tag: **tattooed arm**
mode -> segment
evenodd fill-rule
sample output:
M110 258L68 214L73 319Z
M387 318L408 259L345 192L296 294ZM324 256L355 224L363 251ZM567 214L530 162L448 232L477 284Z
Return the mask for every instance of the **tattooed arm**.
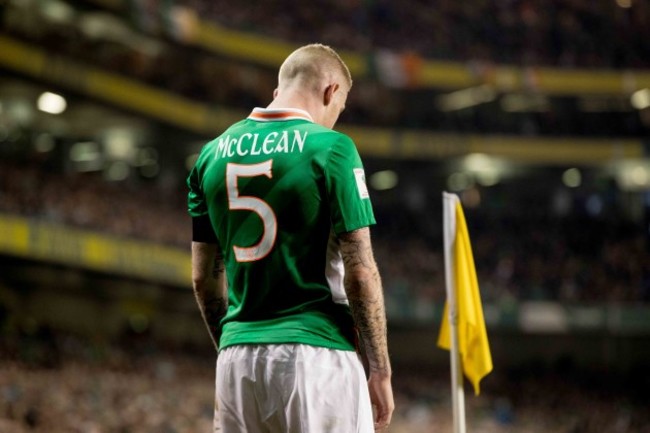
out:
M214 345L218 349L220 330L220 321L225 316L227 308L227 287L225 277L225 268L218 244L198 242L192 242L192 274L193 290L202 316Z
M384 429L390 422L394 408L391 380L392 371L388 354L386 319L382 285L378 269L373 255L369 229L363 228L339 235L340 246L345 268L345 277L344 284L354 321L359 333L360 339L366 354L369 368L369 378L368 383L371 399L376 408L375 429Z

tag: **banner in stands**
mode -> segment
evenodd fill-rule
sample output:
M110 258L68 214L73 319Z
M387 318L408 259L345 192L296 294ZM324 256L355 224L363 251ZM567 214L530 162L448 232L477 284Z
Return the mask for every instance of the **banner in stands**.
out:
M644 156L644 143L639 139L607 139L567 138L456 134L449 134L427 131L364 127L352 125L340 125L337 129L351 136L355 141L361 154L368 156L415 159L444 158L478 152L525 162L559 164L585 163L592 164L627 158L636 158ZM52 82L107 102L210 137L248 114L237 110L213 107L119 75L82 65L72 60L49 54L40 48L0 35L0 68L5 67L28 76Z
M32 259L64 264L74 267L144 279L177 286L190 286L191 282L190 252L139 240L124 239L98 233L7 215L0 215L0 253Z

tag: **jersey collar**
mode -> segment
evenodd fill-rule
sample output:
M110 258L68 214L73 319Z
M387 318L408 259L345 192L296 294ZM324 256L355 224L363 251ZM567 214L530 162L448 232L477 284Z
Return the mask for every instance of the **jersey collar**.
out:
M275 121L298 120L305 120L313 122L311 115L307 111L296 108L284 108L272 109L256 107L247 118L254 120L264 122Z

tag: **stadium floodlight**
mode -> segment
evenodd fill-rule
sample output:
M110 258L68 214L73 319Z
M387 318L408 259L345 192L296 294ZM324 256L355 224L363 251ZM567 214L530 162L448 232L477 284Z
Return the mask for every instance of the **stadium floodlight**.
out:
M39 97L37 101L37 106L39 110L51 114L60 114L64 112L67 107L67 103L66 99L62 96L58 94L50 92L43 92Z
M650 89L644 88L633 93L630 100L633 107L638 110L642 110L646 108L650 107Z
M76 14L75 9L66 2L55 0L46 1L39 4L40 8L40 12L46 20L56 24L67 25L72 25Z
M398 183L398 177L397 173L392 170L384 170L373 173L370 177L369 182L372 188L376 190L388 190L394 188Z
M505 168L503 161L483 153L471 153L464 157L462 164L462 170L465 172L471 173L479 184L486 187L493 186L499 183Z
M564 185L570 188L576 188L580 186L582 182L582 174L579 169L574 167L575 168L570 168L564 171L562 178Z
M90 162L95 161L101 159L101 152L99 146L96 142L90 141L84 142L79 142L72 145L70 149L70 160L74 162Z
M472 153L467 155L464 159L464 165L466 170L471 171L482 171L492 169L493 165L491 158L487 155L483 153Z
M650 182L650 174L648 168L641 165L637 165L637 166L633 168L629 173L630 179L632 183L636 186L640 188L647 187Z
M112 160L118 160L132 162L136 161L137 153L137 148L138 134L136 130L127 126L115 126L104 130L102 135L103 137L103 144L107 157Z
M619 188L624 191L644 191L650 188L650 161L644 158L630 158L616 161L609 166L609 172L616 180Z
M101 170L104 164L104 158L99 144L93 141L76 142L70 147L69 158L74 169L80 172L88 172Z

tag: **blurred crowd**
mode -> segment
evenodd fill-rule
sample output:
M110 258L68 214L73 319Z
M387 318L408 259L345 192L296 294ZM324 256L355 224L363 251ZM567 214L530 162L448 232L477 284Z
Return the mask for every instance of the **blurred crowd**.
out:
M626 223L567 218L563 220L542 222L536 221L510 221L471 231L472 246L483 300L507 308L523 300L560 301L566 304L630 304L650 302L650 262L646 248L646 240L640 227L633 232L625 232ZM430 304L439 305L445 301L442 240L426 241L412 230L410 236L407 228L403 228L401 238L381 236L383 229L377 228L379 236L375 245L377 259L383 270L384 286L398 310L418 312L418 307L423 308L422 314L426 316ZM612 230L612 225L618 225L618 229ZM582 225L578 232L575 227Z
M632 8L621 8L612 0L515 0L460 2L445 0L434 3L414 0L408 2L323 0L301 4L280 1L250 2L244 5L227 1L181 0L132 0L121 3L126 6L102 25L94 9L76 16L74 24L50 19L47 13L36 13L43 5L0 0L0 21L5 32L43 48L49 56L57 56L135 79L142 82L207 104L216 109L226 107L244 110L267 105L276 85L277 70L221 56L184 43L170 35L171 30L155 31L145 22L156 21L159 27L168 28L175 5L191 7L197 18L218 22L228 28L238 28L250 33L271 35L297 45L317 41L327 43L337 48L348 48L367 56L371 72L366 79L356 79L343 118L344 122L368 125L470 132L541 134L640 135L647 131L647 127L634 110L613 108L606 113L582 112L575 100L555 97L543 112L509 113L502 109L498 99L460 112L439 110L436 101L441 89L394 88L383 81L380 58L387 48L399 56L412 55L418 65L421 58L453 59L464 62L471 71L489 70L492 63L513 63L520 66L539 65L630 68L647 68L650 64L650 7L647 2L631 0ZM42 74L53 81L75 79L76 87L84 81L73 67L60 66L57 57ZM627 99L618 105L629 107Z
M91 36L83 29L33 13L48 2L0 0L1 32L35 44L50 54L111 71L208 104L245 109L268 103L276 83L276 72L188 47L163 32L155 35L143 22L176 4L192 8L199 17L225 26L300 44L319 41L372 56L383 49L423 58L446 59L472 64L506 63L515 65L630 69L650 67L650 3L642 0L518 0L434 1L345 0L229 2L222 0L127 0L116 15L137 33L130 41L105 36L118 34L107 30ZM69 336L49 334L0 339L0 432L175 433L210 431L212 423L213 357L139 341L116 345ZM506 207L492 213L466 208L483 300L506 307L524 300L548 300L579 304L650 303L650 257L645 232L625 219L573 214L564 216L518 215ZM187 249L191 234L191 222L185 210L185 187L129 179L119 182L106 182L99 173L65 173L34 161L20 162L0 158L0 212L131 238L147 240ZM483 432L650 433L647 407L635 402L628 390L602 383L601 377L591 377L576 386L573 372L563 377L534 370L514 377L488 376L481 399L468 398L469 429ZM435 92L390 89L373 78L356 84L343 120L363 124L486 132L639 135L640 128L634 116L608 113L599 118L576 115L575 102L559 101L555 111L502 118L494 108L454 117L435 111ZM445 298L441 232L440 209L420 209L409 218L409 210L387 202L373 198L379 223L373 230L374 247L389 302L389 314L428 318L432 304L441 305ZM396 417L390 432L451 431L451 412L447 373L442 378L413 368L396 372ZM97 1L68 2L92 10ZM67 75L52 66L43 71Z
M149 341L147 350L127 344L117 345L49 332L46 339L22 334L18 340L3 343L0 367L0 431L16 433L28 432L77 433L141 433L152 432L171 433L212 432L213 402L213 376L210 357L201 358L184 356L181 351L167 352L157 348L153 350Z
M467 209L475 260L484 299L504 306L522 300L556 300L569 303L637 303L650 301L649 260L643 230L624 219L571 216L559 218L530 214L517 217L510 212L483 213ZM190 219L186 212L186 188L182 185L166 190L158 184L134 181L107 182L97 173L51 173L35 164L20 165L0 162L0 211L48 221L187 248L191 237ZM378 196L375 205L379 222L374 231L376 255L392 305L399 310L413 312L420 306L431 313L431 304L441 304L445 297L441 233L428 230L441 226L439 210L420 210L409 219L407 209L384 203ZM437 215L427 220L423 215Z
M387 0L326 0L297 4L279 0L256 2L240 5L227 1L181 0L198 11L201 17L207 17L224 25L289 41L311 42L321 40L333 45L363 52L382 48L402 52L412 52L423 57L464 61L477 60L526 66L552 65L566 67L611 68L647 68L650 64L650 5L644 1L629 1L630 7L621 7L613 0L476 0L469 2L446 0L429 1L417 0L398 2Z
M108 182L96 173L63 173L56 171L49 171L37 164L18 165L2 161L0 165L0 212L11 213L86 229L103 231L123 237L132 237L181 246L187 246L191 235L189 218L184 211L186 207L185 199L180 190L170 193L157 183L144 184L124 182Z
M147 350L134 350L132 342L112 343L59 333L40 339L24 335L19 341L3 341L0 348L0 431L16 433L38 432L57 433L187 433L212 431L214 378L214 354L158 345L149 341ZM616 384L592 373L564 371L556 368L525 368L509 371L501 369L483 380L481 397L466 396L468 430L492 433L539 433L551 431L561 433L650 433L650 420L641 387L630 386L630 380L623 378ZM394 377L396 409L389 433L419 433L425 431L452 431L452 412L448 373L442 369L396 367Z

